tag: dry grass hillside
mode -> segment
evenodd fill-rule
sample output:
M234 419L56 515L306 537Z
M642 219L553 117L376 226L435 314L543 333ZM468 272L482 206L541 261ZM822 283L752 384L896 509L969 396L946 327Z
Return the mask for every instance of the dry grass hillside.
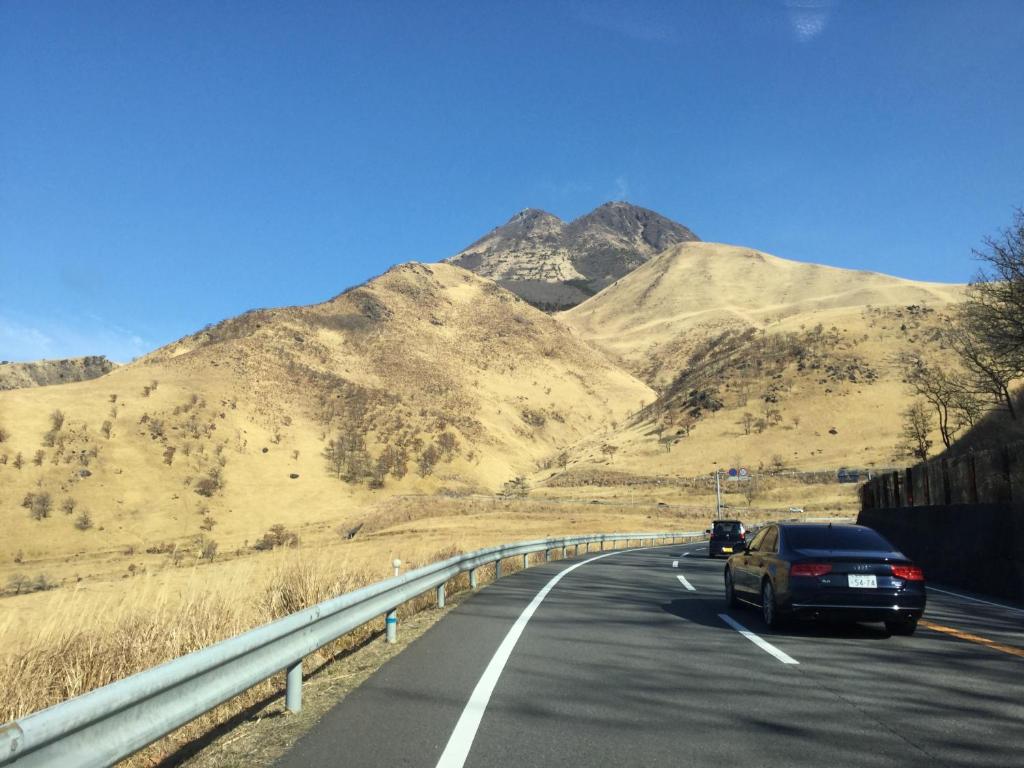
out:
M915 282L878 274L789 261L750 249L711 243L686 243L665 251L580 306L560 315L560 319L660 391L658 400L621 429L588 439L575 453L580 464L641 472L694 474L737 465L755 469L819 469L886 466L898 459L900 413L911 401L898 358L932 341L948 307L962 298L963 286Z
M654 397L650 389L579 340L561 324L490 282L453 266L410 263L320 305L251 312L212 326L92 382L0 392L0 508L5 534L0 540L0 572L65 576L123 567L124 559L145 553L179 561L288 543L289 533L311 524L343 527L377 499L395 493L494 492L513 476L530 473L540 461Z
M46 360L23 363L0 361L0 390L4 390L69 383L97 378L110 372L117 366L104 356L87 356L78 358Z

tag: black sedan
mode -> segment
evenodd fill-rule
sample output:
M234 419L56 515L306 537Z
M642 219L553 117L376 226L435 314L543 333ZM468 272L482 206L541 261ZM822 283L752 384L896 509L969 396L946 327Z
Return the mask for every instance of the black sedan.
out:
M760 607L766 625L774 628L789 616L816 618L830 616L853 621L883 621L891 634L913 634L926 605L924 573L882 536L870 528L854 525L780 523L766 526L754 537L745 551L731 556L727 561L724 578L727 604L731 607L746 603Z

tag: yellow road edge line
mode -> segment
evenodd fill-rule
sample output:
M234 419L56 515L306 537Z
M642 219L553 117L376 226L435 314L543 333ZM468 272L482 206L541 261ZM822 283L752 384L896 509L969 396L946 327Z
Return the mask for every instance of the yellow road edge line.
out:
M951 635L959 639L983 645L1008 654L1024 658L1024 648L1002 644L983 637L968 633L949 627L932 623L928 621L919 621L920 625L931 630Z

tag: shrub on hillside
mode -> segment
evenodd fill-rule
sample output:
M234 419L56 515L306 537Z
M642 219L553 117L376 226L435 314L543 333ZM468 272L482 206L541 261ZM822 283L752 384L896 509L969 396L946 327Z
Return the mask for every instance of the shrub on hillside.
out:
M23 507L29 509L30 517L35 520L40 520L49 517L52 507L52 498L48 492L43 492L37 493L29 492L25 496L22 502Z
M90 514L87 510L83 510L75 520L74 526L75 524L76 529L84 531L93 527L92 519Z
M255 550L262 551L268 551L280 547L297 547L299 543L299 538L297 534L287 530L283 524L274 524L253 546Z

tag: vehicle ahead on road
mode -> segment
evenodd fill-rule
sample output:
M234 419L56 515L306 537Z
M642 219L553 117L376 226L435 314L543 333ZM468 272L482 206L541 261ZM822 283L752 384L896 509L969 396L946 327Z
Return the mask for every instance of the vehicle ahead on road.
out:
M704 532L709 533L708 556L712 558L722 554L730 555L736 552L742 552L745 546L746 531L740 520L713 520L710 528Z
M763 619L769 627L777 627L788 615L807 618L832 617L854 621L883 621L889 633L907 635L913 634L926 605L924 573L875 530L859 525L780 523L766 526L753 538L744 552L732 555L727 562L724 573L726 600L731 608L746 603L761 607Z

